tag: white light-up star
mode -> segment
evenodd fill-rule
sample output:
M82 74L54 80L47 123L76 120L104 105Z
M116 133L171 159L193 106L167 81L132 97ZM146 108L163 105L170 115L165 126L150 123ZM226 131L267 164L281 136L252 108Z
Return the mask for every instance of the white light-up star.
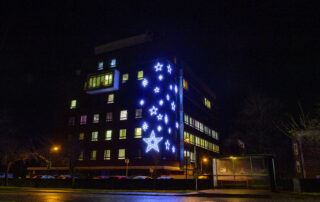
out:
M172 146L172 152L175 153L175 148L176 147Z
M163 100L161 100L163 99L159 100L159 105L162 106L163 104Z
M166 149L166 150L170 150L170 144L168 139L165 143Z
M159 75L158 78L160 81L164 78L163 77L162 75Z
M165 124L169 123L168 122L168 117L165 113L164 120Z
M176 128L179 128L179 123L177 121L175 125L176 125Z
M154 88L154 93L159 93L160 92L160 88L159 87L155 87L157 88Z
M158 152L159 152L159 150L158 143L164 138L162 137L155 137L155 134L153 130L152 130L151 134L149 138L143 138L143 141L147 143L146 153L147 152L148 152L153 149Z
M156 72L161 71L162 71L162 69L163 65L158 62L154 67Z
M148 128L148 125L145 121L142 126L142 128L145 132Z
M176 108L176 106L174 102L173 101L171 104L171 108L174 112Z
M139 103L141 106L145 104L143 103L145 103L143 99L141 99Z
M163 128L159 125L157 128L157 129L159 133L162 129Z
M169 89L172 90L173 89L172 85L169 85Z
M172 70L171 66L169 65L168 64L167 69L168 73L171 74Z
M168 133L171 134L171 128L168 128Z
M166 96L167 101L171 100L170 99L170 97L168 93Z
M143 79L142 82L143 87L146 87L148 84L148 80L147 79Z
M175 93L177 93L178 92L178 88L176 84L174 88L175 89Z
M163 115L162 114L158 114L157 118L158 120L162 120L163 119Z
M159 109L154 106L153 105L151 109L149 109L150 113L151 116L156 115L157 115L157 110Z

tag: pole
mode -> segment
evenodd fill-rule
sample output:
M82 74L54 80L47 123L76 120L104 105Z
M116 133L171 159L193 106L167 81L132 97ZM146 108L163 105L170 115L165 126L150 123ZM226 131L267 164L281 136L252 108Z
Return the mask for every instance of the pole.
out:
M127 159L129 158L125 159L126 167L126 176L128 176L128 169L129 159Z
M195 184L195 190L198 191L198 176L197 163L197 159L196 146L194 146L194 150L195 160L195 166L194 170Z

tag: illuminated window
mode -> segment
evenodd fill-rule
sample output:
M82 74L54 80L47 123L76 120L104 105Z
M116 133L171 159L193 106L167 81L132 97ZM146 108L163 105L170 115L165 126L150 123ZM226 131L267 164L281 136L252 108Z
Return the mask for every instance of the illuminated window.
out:
M112 85L113 75L112 73L107 73L109 74L105 74L104 77L104 83L103 81L104 86L108 86Z
M199 123L196 119L194 122L195 123L195 127L198 131L199 129Z
M105 134L105 140L107 140L107 141L112 139L112 130L107 130Z
M79 135L79 140L84 140L84 133L82 131Z
M188 90L188 83L184 78L183 80L183 88L186 90Z
M72 100L70 105L70 109L75 109L77 104L77 100Z
M82 125L86 124L87 120L87 115L81 115L80 120L80 125Z
M109 104L114 103L114 94L109 94L108 97L107 103Z
M127 111L128 110L122 110L120 113L120 120L127 120L127 114L128 116Z
M119 139L126 139L126 129L120 129Z
M194 119L191 117L189 117L189 124L191 127L195 127Z
M140 128L135 128L135 134L134 138L141 138L142 136L142 129Z
M195 142L196 146L200 146L200 138L199 137L195 137Z
M299 161L296 161L296 169L297 173L300 173L301 171L301 166Z
M84 152L80 152L78 159L80 161L82 161L84 158Z
M138 71L138 72L137 76L138 80L142 80L143 78L143 71Z
M111 158L111 151L109 150L104 150L104 160L110 160Z
M98 65L97 69L99 70L103 70L104 64L103 60L102 62L101 60L99 63L98 61Z
M211 102L206 98L204 98L204 102L205 106L209 109L211 109Z
M75 124L75 117L69 117L68 124L70 126L74 126Z
M111 122L112 120L112 112L108 112L106 115L106 122Z
M142 118L142 109L136 109L136 112L135 117L138 118Z
M117 62L115 58L114 58L110 60L110 68L112 68L116 67L117 63L116 65Z
M118 159L121 160L125 159L125 149L119 149L118 155Z
M184 114L184 121L188 126L189 124L189 116L186 114Z
M98 141L98 131L95 131L93 132L92 133L91 141Z
M190 144L195 144L195 136L191 134L190 135Z
M129 74L123 74L122 79L122 83L126 83L127 82L129 78Z
M93 117L93 123L99 123L99 114L94 114Z
M90 160L96 160L96 152L97 154L96 150L92 150L94 151L91 151Z
M199 129L202 133L204 130L203 123L199 122Z

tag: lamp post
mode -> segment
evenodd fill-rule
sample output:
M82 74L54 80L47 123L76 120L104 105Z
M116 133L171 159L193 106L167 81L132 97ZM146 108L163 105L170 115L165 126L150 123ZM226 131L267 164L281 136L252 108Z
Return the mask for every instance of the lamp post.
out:
M126 166L126 175L128 178L128 165L130 160L128 159L130 158L126 158L125 160Z

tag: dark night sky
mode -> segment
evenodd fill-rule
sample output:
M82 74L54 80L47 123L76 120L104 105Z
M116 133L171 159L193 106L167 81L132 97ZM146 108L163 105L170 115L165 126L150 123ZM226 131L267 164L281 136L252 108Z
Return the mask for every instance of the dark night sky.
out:
M2 108L11 108L18 120L27 120L31 131L38 124L51 128L52 113L62 99L61 90L65 81L73 77L75 70L79 68L83 58L92 55L94 46L99 44L148 31L157 32L164 32L172 43L190 63L197 67L198 75L208 81L209 86L218 94L222 119L226 121L237 111L244 97L252 93L262 93L279 99L286 105L295 106L299 99L308 110L314 102L319 101L320 67L319 55L320 51L320 27L319 8L314 1L211 1L192 3L185 1L171 1L167 3L159 0L147 1L109 1L103 0L92 3L76 1L38 1L2 2L0 8L0 65L2 78L1 85L2 97L1 102Z

